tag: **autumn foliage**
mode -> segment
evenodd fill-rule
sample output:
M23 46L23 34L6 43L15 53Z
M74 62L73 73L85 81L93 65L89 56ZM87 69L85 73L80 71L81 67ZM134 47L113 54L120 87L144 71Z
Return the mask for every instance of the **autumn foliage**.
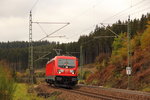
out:
M100 85L108 87L123 88L127 88L128 82L128 78L126 74L127 60L127 37L126 33L121 33L118 38L115 38L112 46L113 48L112 54L110 58L108 59L107 60L107 66L102 68L93 74L91 74L86 81L88 83L92 83L93 80L98 80L97 85ZM130 89L133 89L146 91L150 91L150 26L150 22L148 22L147 28L143 31L145 32L138 33L132 37L130 41L131 47L130 52L131 50L131 57L132 69L132 73L130 81ZM96 66L102 66L102 63L103 61ZM102 60L106 60L105 58Z

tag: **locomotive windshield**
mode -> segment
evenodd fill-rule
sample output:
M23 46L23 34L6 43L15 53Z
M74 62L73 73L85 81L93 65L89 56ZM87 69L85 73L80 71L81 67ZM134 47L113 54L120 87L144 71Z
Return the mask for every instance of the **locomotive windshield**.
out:
M73 59L58 59L58 66L62 68L74 68L75 66L75 60Z

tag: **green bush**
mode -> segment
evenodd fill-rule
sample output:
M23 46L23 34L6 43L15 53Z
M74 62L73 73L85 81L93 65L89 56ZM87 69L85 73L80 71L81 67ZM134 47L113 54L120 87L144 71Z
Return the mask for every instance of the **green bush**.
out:
M90 76L91 72L92 71L84 71L83 74L83 80L85 80Z
M12 100L13 98L13 94L15 91L15 84L10 72L8 68L4 67L6 68L2 67L2 65L0 65L0 99L3 100Z
M98 85L98 82L100 82L96 79L95 78L92 82L92 85Z
M108 63L107 59L103 59L101 63L99 63L95 64L96 69L99 71L100 71L109 65L108 64L107 61Z
M150 87L147 87L143 89L141 90L145 92L150 92Z

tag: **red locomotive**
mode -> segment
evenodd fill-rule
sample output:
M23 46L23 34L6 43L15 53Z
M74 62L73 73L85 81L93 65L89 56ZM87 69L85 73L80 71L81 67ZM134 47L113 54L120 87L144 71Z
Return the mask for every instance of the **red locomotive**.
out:
M69 87L74 86L77 84L78 80L77 78L78 74L78 59L76 57L70 56L57 56L55 57L49 61L48 62L46 66L46 82L50 84L54 84L55 86L62 85L60 86L65 86Z

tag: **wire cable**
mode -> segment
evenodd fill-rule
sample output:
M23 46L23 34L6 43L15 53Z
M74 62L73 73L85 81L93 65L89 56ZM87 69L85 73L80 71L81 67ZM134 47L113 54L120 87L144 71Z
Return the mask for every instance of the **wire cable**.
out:
M135 7L140 4L144 1L146 0L142 0L133 5L119 12L114 15L103 20L102 23L107 20L111 18L113 18L128 10L134 7Z
M67 24L58 29L44 37L39 40L40 41L46 38L55 33L59 31L70 24L71 23L67 23Z
M31 8L30 12L31 11L32 11L35 6L36 6L39 1L40 0L36 0L36 1Z
M93 25L85 29L78 33L72 35L67 38L71 38L70 37L72 38L76 38L73 36L77 36L77 35L85 32L96 26L97 25Z
M42 31L43 31L44 34L45 32L46 37L48 35L41 25L38 23L37 23Z
M146 10L149 10L150 8L150 7L147 7L147 8L139 10L139 11L131 13L133 15L137 14L138 13L142 12Z
M131 8L131 12L132 11L139 10L143 5L146 5L144 4L148 2L141 2L143 3L138 3L138 4L135 8L135 6ZM124 18L122 17L126 15L127 18L128 14L127 16L126 13L125 14L126 11L124 13L121 14L117 17L116 15L113 19L122 18ZM143 1L148 1L146 0L145 0ZM131 14L132 12L129 13ZM141 4L142 4L142 5L141 6ZM138 6L138 9L137 8Z
M71 21L72 24L75 20L76 19L84 14L88 11L89 11L90 8L91 10L91 7L87 9L82 12L78 15L73 17ZM103 0L101 2L99 1L95 3L97 4L93 5L92 5L92 9L94 5L95 8L96 6L103 3L105 1ZM95 26L97 25L93 25L85 29L81 32L82 33L86 31ZM78 34L74 34L68 37L69 39L70 37L73 38L71 37L76 38L73 36L80 34L80 33L76 33ZM99 2L100 2L100 3L99 4Z
M88 10L92 8L90 7L80 13L79 15L72 17L72 20L70 21L74 22L74 20L86 13L88 11L90 11ZM93 9L93 5L95 7L100 4L104 2L104 0L99 3L97 3L94 5L93 3L92 7ZM98 2L99 2L99 1L98 0Z
M107 18L102 21L103 22L111 18L111 19L129 10L129 9L133 9L134 8L142 3L144 2L142 1L148 1L146 0L142 0L140 1L135 4L131 4L131 6L119 12L112 16ZM78 34L74 34L69 37L73 37L73 39L75 35L76 35ZM88 27L87 29L82 32L82 33L90 29ZM98 24L99 24L99 23L98 22ZM95 25L94 24L94 26L95 26ZM93 26L92 25L92 27L93 27ZM90 28L91 28L91 27L90 26Z

